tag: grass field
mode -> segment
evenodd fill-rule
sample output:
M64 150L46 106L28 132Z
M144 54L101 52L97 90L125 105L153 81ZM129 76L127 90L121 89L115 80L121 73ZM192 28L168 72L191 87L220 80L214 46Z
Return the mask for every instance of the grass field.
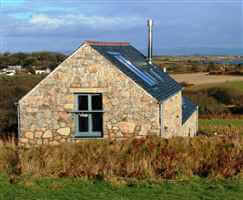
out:
M204 126L226 126L239 127L243 127L243 119L200 119L199 121L199 125L203 127Z
M147 199L154 200L152 199L181 200L237 200L243 199L243 181L239 180L215 181L195 178L189 181L177 182L166 182L158 184L146 183L140 184L114 185L101 181L86 181L78 179L60 179L62 178L56 179L45 178L37 179L30 179L25 178L14 184L10 184L6 176L0 175L0 200L20 200L24 199L29 200L70 200L68 199L77 200L87 200L91 199L104 200L110 199L115 200L140 200Z
M217 83L209 83L205 84L197 85L187 88L187 90L196 91L203 89L206 89L214 87L215 89L215 87L222 88L226 88L236 90L243 93L243 81L225 81L227 82Z
M242 86L243 80L243 76L227 75L209 75L206 73L188 73L186 74L173 74L171 75L176 81L181 82L185 82L204 87L206 87L207 84L216 84L216 86L219 85L221 86L222 83L227 85L228 84L235 87L236 85L237 89L239 86L242 90L243 92L243 84ZM239 84L240 82L240 86Z
M205 132L206 132L209 134L215 133L216 132L222 134L231 132L232 133L238 133L243 134L243 119L199 119L199 130Z

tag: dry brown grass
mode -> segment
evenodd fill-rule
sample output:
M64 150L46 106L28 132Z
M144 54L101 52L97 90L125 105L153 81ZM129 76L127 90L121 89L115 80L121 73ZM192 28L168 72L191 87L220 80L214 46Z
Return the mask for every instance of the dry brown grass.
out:
M242 174L243 170L243 136L236 134L230 134L223 136L207 137L203 136L192 138L182 138L162 139L157 137L153 137L144 139L136 139L124 141L85 141L79 144L64 144L57 146L50 146L46 145L30 148L18 147L13 144L5 144L0 147L0 172L8 173L11 177L23 175L59 177L67 176L76 177L82 177L92 179L101 179L112 180L116 177L124 179L133 178L141 180L148 179L174 179L180 177L189 177L195 175L206 177L230 177Z
M172 74L171 76L178 82L186 82L190 84L199 85L203 84L216 83L220 83L230 81L243 81L243 76L229 75L208 75L208 73L188 73L184 74Z

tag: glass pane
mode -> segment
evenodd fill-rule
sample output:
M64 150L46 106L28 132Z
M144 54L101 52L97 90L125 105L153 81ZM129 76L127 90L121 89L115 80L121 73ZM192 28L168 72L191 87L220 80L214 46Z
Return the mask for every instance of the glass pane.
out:
M152 78L149 74L136 67L135 65L125 58L120 54L112 54L117 60L123 64L128 68L134 73L138 76L149 85L152 86L156 85L156 80Z
M144 72L149 78L155 82L156 82L156 79L147 72Z
M78 96L78 110L88 110L88 96Z
M102 117L103 119L103 113L93 113L92 116L92 126L93 124L92 129L92 131L97 132L102 132L103 126L103 122Z
M102 110L102 96L100 95L96 95L92 96L92 110Z
M79 132L88 132L88 120L89 122L88 118L88 114L81 114L78 116L79 124L78 122L79 126Z
M151 68L150 71L155 77L161 81L165 81L164 80L161 76L157 71L153 71L155 70Z

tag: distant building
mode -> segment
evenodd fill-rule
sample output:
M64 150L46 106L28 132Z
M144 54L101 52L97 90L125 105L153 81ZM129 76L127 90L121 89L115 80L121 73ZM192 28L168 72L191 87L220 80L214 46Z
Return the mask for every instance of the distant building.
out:
M7 72L6 75L9 76L13 76L17 73L15 72Z
M48 74L52 71L48 68L44 70L35 70L35 74Z
M0 73L1 75L14 76L16 74L16 70L12 69L9 69L5 68L1 70Z
M49 68L48 69L47 67L46 72L48 75L51 71L51 69Z
M35 74L44 74L45 72L45 70L35 70Z
M22 70L22 66L20 65L15 65L13 66L8 66L8 69L13 70Z

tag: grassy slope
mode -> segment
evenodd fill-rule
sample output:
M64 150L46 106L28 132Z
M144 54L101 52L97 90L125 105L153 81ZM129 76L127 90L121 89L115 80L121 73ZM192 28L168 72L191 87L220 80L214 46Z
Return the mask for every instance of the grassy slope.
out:
M209 134L211 134L215 132L223 134L227 132L243 134L243 119L199 119L199 130L205 132Z
M199 121L199 125L202 126L226 126L239 127L243 127L243 119L200 119Z
M16 184L10 184L5 176L0 176L0 199L6 200L15 199L24 199L28 200L35 199L42 200L46 199L50 200L85 199L99 199L103 200L107 199L118 200L129 200L127 199L136 200L151 199L184 200L198 200L202 199L213 200L238 200L243 198L243 181L211 181L200 179L183 182L172 183L152 184L147 183L142 185L134 185L136 184L129 185L111 186L113 185L103 182L89 182L76 179L37 179L33 181L29 179L23 180Z

